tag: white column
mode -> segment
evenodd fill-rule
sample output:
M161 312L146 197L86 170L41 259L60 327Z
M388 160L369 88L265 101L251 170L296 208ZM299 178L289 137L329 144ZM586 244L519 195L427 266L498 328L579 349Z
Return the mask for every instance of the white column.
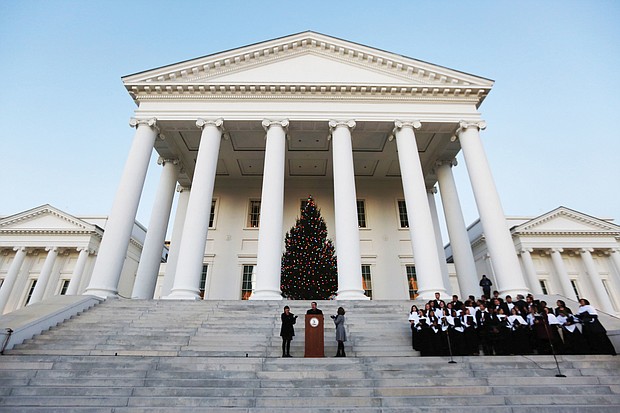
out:
M14 285L19 273L27 253L25 247L19 247L14 249L16 252L3 283L0 289L0 315L2 315L7 304Z
M479 282L477 272L469 238L464 220L456 185L452 172L452 167L456 161L446 161L437 163L436 171L442 203L454 261L462 296L476 295L479 290Z
M620 248L612 248L610 252L611 258L615 266L615 271L617 284L620 288Z
M531 252L533 252L533 249L525 248L520 251L520 253L523 264L530 286L530 291L535 295L541 295L543 294L538 277L537 276L537 272L531 256Z
M168 255L168 259L166 265L166 270L162 284L161 295L163 297L169 295L173 285L177 263L178 261L179 249L182 237L182 233L190 195L190 188L186 188L179 185L176 190L179 194L172 234L170 242L170 247Z
M222 132L223 118L211 121L200 119L195 123L202 131L201 138L192 183L192 189L187 209L186 218L184 222L177 266L172 291L166 298L175 299L200 299L200 278L202 270L205 251L210 213Z
M427 197L431 214L435 236L435 238L443 282L446 289L447 294L452 294L452 287L450 282L449 273L441 232L435 199L435 195L438 190L434 187L427 190Z
M36 284L31 297L29 301L29 305L39 302L43 299L44 293L46 288L54 266L58 253L58 248L54 247L49 248L45 248L48 252Z
M332 147L334 187L336 246L338 274L338 285L337 300L364 300L369 298L365 296L362 283L360 243L357 215L357 205L351 135L351 130L356 126L355 121L342 122L331 120L329 124L331 135Z
M136 132L116 195L112 209L105 228L103 237L89 285L84 294L94 295L102 297L116 296L118 291L118 283L126 256L129 243L152 151L158 132L156 125L156 120L154 118L146 120L131 119L130 125L136 128Z
M600 309L609 314L614 314L615 312L609 296L608 295L599 273L597 269L591 254L592 249L583 248L579 251L583 261L592 286L594 290Z
M396 137L403 189L406 206L418 284L419 299L432 299L437 291L444 297L447 295L441 271L435 240L436 238L429 204L426 198L426 188L416 140L414 130L420 128L422 124L418 121L410 122L395 121L394 133Z
M76 295L78 291L79 287L90 252L88 248L77 249L79 252L78 259L74 268L70 282L65 295Z
M563 292L564 296L572 300L577 300L577 296L575 295L574 290L571 284L570 279L563 260L561 254L564 250L561 248L551 248L550 253L555 271L558 279L562 287Z
M132 293L132 298L141 299L151 299L153 298L161 261L167 227L172 206L174 193L179 171L177 165L179 161L159 158L157 163L163 165L161 176L152 211L148 228L137 271Z
M279 121L263 120L262 124L267 133L262 186L260 222L259 228L256 279L256 288L249 299L274 300L282 300L280 285L283 234L284 175L285 171L285 149L286 129L290 121L286 120Z
M484 129L487 125L483 122L472 123L461 122L457 134L460 141L478 210L480 215L480 219L487 242L487 247L492 258L497 282L497 288L501 295L509 294L515 296L529 291L520 268L514 245L508 228L499 197L479 135L479 129Z

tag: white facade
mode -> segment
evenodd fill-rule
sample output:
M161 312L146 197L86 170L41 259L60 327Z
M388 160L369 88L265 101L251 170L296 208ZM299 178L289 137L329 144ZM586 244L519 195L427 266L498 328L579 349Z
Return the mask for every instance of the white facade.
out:
M536 218L512 217L506 218L506 224L511 234L515 250L519 255L519 260L530 290L534 294L557 294L572 300L586 298L599 309L609 314L616 315L620 314L620 227L609 220L599 219L562 206ZM496 284L492 257L489 255L484 232L478 220L467 229L474 254L477 274L485 274ZM446 249L446 254L450 259L453 250L449 244Z
M4 314L55 295L64 294L71 295L82 294L89 284L95 260L107 222L107 217L76 217L48 205L38 207L0 219L0 314ZM118 289L120 295L129 296L131 293L146 231L140 224L134 223L129 244L124 261Z
M153 147L159 153L163 171L144 249L136 284L131 296L136 298L207 299L280 299L279 274L284 235L298 213L300 200L312 194L324 212L338 258L338 299L366 299L371 281L373 299L399 299L409 297L407 266L414 265L419 297L432 298L437 290L446 296L453 289L441 246L433 192L435 184L454 200L445 210L453 245L459 245L457 285L474 285L476 276L467 271L474 261L466 237L454 235L465 232L455 187L450 189L451 167L458 152L462 150L494 266L496 281L501 293L529 292L515 251L479 135L485 125L478 110L494 81L316 33L305 32L123 77L125 86L138 106L130 123L136 132L87 293L104 297L116 295L124 257ZM178 206L171 238L169 259L163 279L156 285L156 251L164 241L163 227L170 215L174 179L178 184ZM365 202L367 228L359 228L360 200ZM399 213L408 221L408 227L400 228ZM209 211L215 200L213 223ZM256 213L261 205L260 224Z

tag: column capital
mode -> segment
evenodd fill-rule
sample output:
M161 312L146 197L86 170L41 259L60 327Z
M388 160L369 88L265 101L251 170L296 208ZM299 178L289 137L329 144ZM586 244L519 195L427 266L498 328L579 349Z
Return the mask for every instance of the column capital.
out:
M329 124L330 131L332 131L337 128L340 127L346 127L350 129L354 129L356 126L356 122L353 120L342 121L334 120L330 120L328 124Z
M205 126L210 125L217 127L221 131L223 132L223 127L224 119L222 118L218 118L214 120L207 120L202 118L198 118L196 122L196 126L202 130Z
M458 162L456 158L452 158L454 159L446 160L437 160L435 163L435 167L439 167L445 165L449 165L447 166L453 167L458 165Z
M585 254L588 253L590 254L595 251L594 250L593 248L581 248L577 251L581 254Z
M550 253L560 253L564 252L564 249L559 247L554 247L549 249Z
M462 121L459 122L459 126L456 131L455 133L456 137L459 137L461 133L465 131L467 129L473 127L477 128L478 130L482 130L486 129L487 125L486 122L481 120L476 122Z
M272 126L280 125L282 128L286 130L287 129L289 125L289 119L277 120L263 119L262 124L263 127L266 131Z
M395 120L394 125L395 123L395 127L394 130L399 129L410 127L409 128L417 129L421 128L422 124L419 120L403 121L399 120Z
M185 186L179 185L177 185L176 188L176 192L180 193L186 191L187 191L191 188Z
M157 130L159 133L159 128L157 125L157 119L153 117L153 118L142 119L134 118L130 118L129 124L131 128L136 128L140 125L146 125Z
M395 120L394 123L395 125L391 133L388 137L388 141L392 141L395 137L397 131L402 129L405 128L418 129L422 126L421 122L417 120L407 121Z
M430 188L427 188L427 193L432 194L436 194L438 192L436 187L434 186Z
M169 163L172 163L173 165L177 165L179 164L179 160L175 158L166 158L159 156L156 164L164 166Z
M45 250L47 252L58 252L58 247L46 247Z
M526 247L522 247L518 252L520 255L525 254L530 254L535 250L532 248Z
M620 255L620 247L612 247L614 248L610 248L610 253L619 253Z
M25 247L15 247L14 246L13 251L17 252L20 251L25 253L26 251L27 253L27 248Z

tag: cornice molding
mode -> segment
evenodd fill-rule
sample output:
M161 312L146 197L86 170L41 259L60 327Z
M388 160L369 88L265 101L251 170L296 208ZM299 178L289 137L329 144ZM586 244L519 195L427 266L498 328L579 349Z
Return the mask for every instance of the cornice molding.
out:
M8 231L7 227L25 221L31 220L44 215L50 215L54 216L79 227L84 231L91 231L95 227L87 223L87 225L74 218L64 214L62 214L51 207L45 206L46 207L37 208L28 212L11 217L0 222L0 231ZM22 231L22 229L10 229L17 231ZM29 229L23 229L26 231Z
M394 98L406 101L418 100L433 101L453 101L473 103L478 106L490 92L494 82L488 79L385 51L312 32L305 32L209 55L122 77L125 88L136 102L152 100L257 99L297 99L302 98L343 99L371 99ZM276 84L268 82L262 85L244 81L236 82L226 81L225 77L236 72L243 72L300 57L306 55L311 55L330 60L394 78L394 82L348 84L341 82L334 84L292 83Z
M91 230L82 230L60 229L0 229L0 235L18 235L16 234L25 235L33 234L44 235L91 235L101 239L103 234L95 229Z
M407 57L315 33L309 32L243 47L203 57L124 77L123 79L126 84L137 82L166 82L203 80L231 72L239 67L252 67L268 64L277 59L285 59L311 53L383 72L389 72L400 77L422 83L442 83L463 86L468 86L474 83L480 83L490 88L494 81Z
M513 234L524 235L577 235L575 236L601 235L620 236L620 227L614 224L607 223L591 217L586 216L563 207L561 207L547 214L534 219L519 226L513 230ZM540 225L553 220L561 216L569 218L572 220L583 223L597 229L587 230L547 230L543 231L535 229Z
M136 84L126 86L135 102L146 101L173 100L251 100L255 99L294 100L304 99L325 100L382 100L440 102L450 102L477 103L488 94L490 88L472 87L465 88L389 85L362 85L302 84L188 84L153 85Z

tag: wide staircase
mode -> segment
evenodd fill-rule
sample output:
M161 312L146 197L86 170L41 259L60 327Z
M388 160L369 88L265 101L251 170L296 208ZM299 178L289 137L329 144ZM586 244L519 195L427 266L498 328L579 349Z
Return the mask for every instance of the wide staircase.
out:
M213 301L150 301L117 299L107 301L7 351L0 358L0 412L248 412L459 412L473 409L486 412L620 412L620 358L609 356L558 356L557 366L552 356L491 356L455 357L452 364L448 358L433 357L423 358L411 349L410 332L406 318L411 301L318 302L326 317L325 338L326 358L304 359L304 315L309 302ZM285 304L299 317L291 351L293 358L281 358L280 315ZM340 304L345 307L348 338L346 345L347 358L333 358L336 352L333 324L329 318Z

